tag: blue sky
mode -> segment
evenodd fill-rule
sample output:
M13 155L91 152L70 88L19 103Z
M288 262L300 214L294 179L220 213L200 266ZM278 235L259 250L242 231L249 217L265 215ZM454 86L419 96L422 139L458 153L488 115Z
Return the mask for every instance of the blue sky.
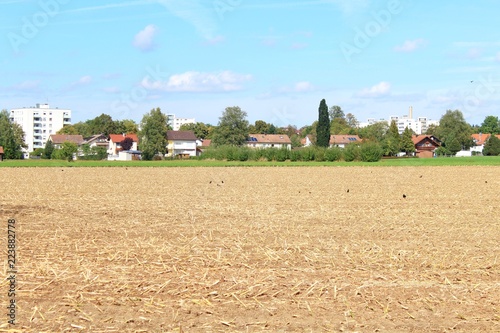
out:
M299 0L295 1L261 0L148 0L139 1L81 0L0 0L0 108L9 109L43 103L56 107L73 109L73 122L88 120L105 112L115 119L133 119L138 121L153 108L160 107L163 112L216 124L225 107L237 105L247 112L250 122L260 119L282 126L293 124L300 127L317 120L319 101L325 98L329 106L338 105L347 113L353 113L359 121L405 114L412 105L415 115L438 119L448 109L460 109L469 123L480 124L487 115L499 115L500 69L500 31L497 24L500 2L493 0L464 1L368 0Z

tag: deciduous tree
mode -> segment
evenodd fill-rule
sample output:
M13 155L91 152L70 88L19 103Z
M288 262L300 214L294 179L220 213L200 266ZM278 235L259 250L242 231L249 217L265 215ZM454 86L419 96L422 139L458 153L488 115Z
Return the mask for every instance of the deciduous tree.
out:
M457 110L447 110L445 114L441 117L439 125L436 129L435 134L443 143L443 145L451 151L459 151L462 149L469 149L473 145L473 141L471 137L472 131L470 125L465 120L461 111ZM459 146L458 150L455 149Z
M145 160L152 160L155 155L165 156L167 149L167 136L168 124L167 126L168 117L162 113L159 107L152 110L143 116L141 123L141 130L139 134L140 139L139 141L140 149L142 152L142 158Z
M500 122L498 117L496 116L487 116L481 125L480 129L482 133L491 134L500 134Z
M212 139L212 143L216 146L226 145L239 146L243 145L247 140L249 133L249 124L247 119L247 113L237 106L232 107L227 107L220 118L217 128L215 128Z
M402 135L401 139L401 143L400 149L406 153L406 155L408 155L415 152L416 151L415 146L415 145L412 139L413 133L413 131L407 127L406 127Z
M20 125L16 123L10 121L9 114L6 109L0 112L0 144L4 149L4 158L9 159L19 159L23 157L22 148L26 148L27 146L24 142L24 133Z
M401 136L399 135L399 131L396 122L393 120L390 125L388 130L384 138L383 142L383 146L384 154L386 155L393 156L397 155L400 151L401 149Z

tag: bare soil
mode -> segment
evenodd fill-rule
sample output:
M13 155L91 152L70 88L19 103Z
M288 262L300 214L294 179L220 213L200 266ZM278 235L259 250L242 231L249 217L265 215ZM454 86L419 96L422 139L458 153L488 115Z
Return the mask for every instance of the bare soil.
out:
M17 317L15 326L7 325L8 280L3 280L0 289L0 332L500 332L500 167L464 167L373 167L231 168L4 168L0 170L2 189L0 212L3 244L7 244L7 220L14 217L17 222ZM7 250L5 246L2 268L7 273Z

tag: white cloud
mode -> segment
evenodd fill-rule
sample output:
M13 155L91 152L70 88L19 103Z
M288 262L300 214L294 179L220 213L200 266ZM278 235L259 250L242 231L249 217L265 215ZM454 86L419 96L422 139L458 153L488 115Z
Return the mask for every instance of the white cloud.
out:
M425 45L425 41L423 39L419 38L419 39L405 41L403 44L394 48L396 52L408 52L406 53L412 52Z
M88 85L92 82L92 77L88 75L84 76L83 76L76 81L73 82L63 88L63 91L70 91L74 89Z
M386 96L390 94L391 85L387 82L383 81L369 88L364 89L355 95L358 97L367 98L377 98Z
M338 6L346 13L350 13L356 10L364 8L368 6L369 4L369 0L329 0Z
M139 49L144 52L150 51L154 49L155 45L154 42L154 38L157 33L158 29L153 25L149 25L145 27L145 28L135 35L133 42L133 46Z
M252 79L252 75L234 73L230 71L225 71L213 73L190 71L187 72L170 76L168 80L164 81L151 81L147 78L144 78L141 83L144 88L152 90L158 90L170 92L226 92L242 90L243 88L242 84Z
M292 49L297 50L303 49L307 47L309 45L306 43L293 43L291 46Z
M40 81L36 80L27 80L13 86L12 88L16 89L14 90L27 91L31 91L38 90L40 86Z
M482 54L482 50L479 48L470 48L467 53L467 58L470 59L478 59Z
M307 81L303 81L301 82L297 82L294 87L293 91L296 92L305 92L314 90L314 86L309 82Z
M212 2L207 2L211 5L205 5L202 0L155 0L155 2L159 3L174 15L193 25L202 36L209 41L217 38L216 32L217 28L217 19L216 15L217 11L213 7Z
M116 94L120 92L121 91L120 88L116 87L106 87L102 89L105 93L114 94Z
M87 75L88 76L84 76L80 78L77 82L74 83L80 85L85 85L91 83L92 79L92 77Z

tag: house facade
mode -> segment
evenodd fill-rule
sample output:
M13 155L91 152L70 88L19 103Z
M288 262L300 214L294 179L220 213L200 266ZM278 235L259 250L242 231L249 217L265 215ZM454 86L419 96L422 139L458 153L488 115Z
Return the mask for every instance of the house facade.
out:
M249 138L247 141L247 146L253 148L259 148L263 149L268 148L285 148L291 150L292 143L288 135L284 134L249 134Z
M109 136L108 149L108 155L114 156L118 156L120 151L123 151L123 148L121 146L121 142L126 138L130 138L133 142L132 146L129 150L137 151L138 147L138 138L136 134L110 134Z
M197 156L197 139L193 131L172 131L167 131L167 152L166 157L177 157L186 158L193 157Z
M362 141L359 137L358 135L331 135L330 138L329 143L330 147L334 147L345 148L348 144L355 143L360 144Z
M420 158L432 158L435 154L435 150L441 146L440 140L433 136L429 135L417 135L412 137L412 140L415 145L416 152L416 156Z
M3 161L4 154L4 150L2 146L0 146L0 162Z

